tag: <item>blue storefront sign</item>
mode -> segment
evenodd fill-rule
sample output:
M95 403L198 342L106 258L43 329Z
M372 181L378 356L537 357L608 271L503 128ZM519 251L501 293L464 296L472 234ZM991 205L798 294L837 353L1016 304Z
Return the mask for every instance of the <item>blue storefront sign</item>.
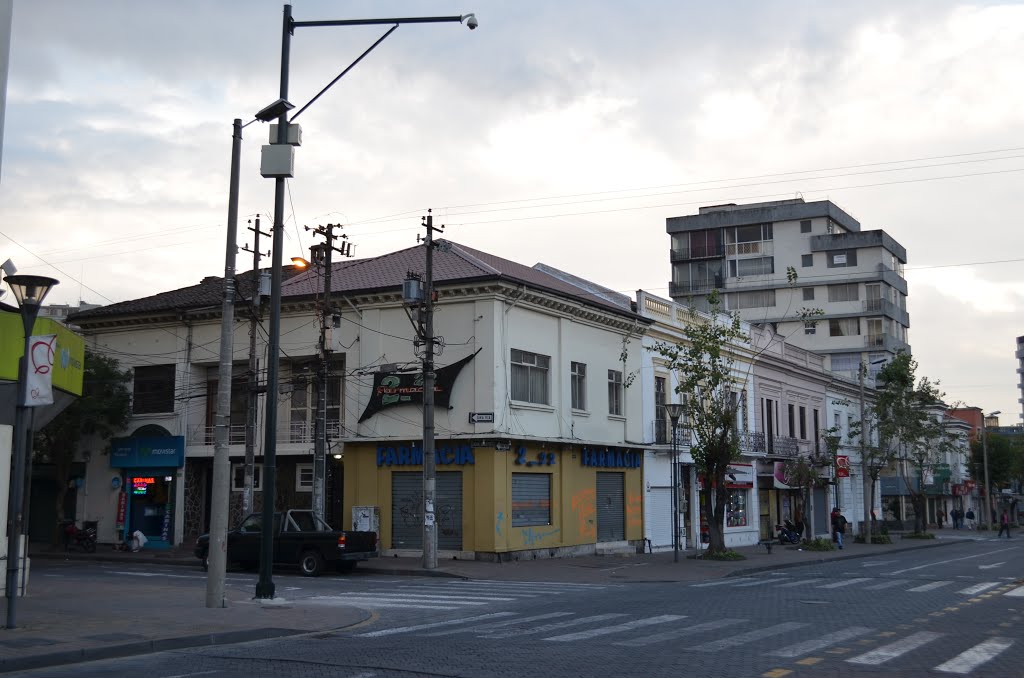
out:
M165 437L149 437L115 438L111 442L110 467L115 468L180 468L184 465L185 453L184 436L167 436Z

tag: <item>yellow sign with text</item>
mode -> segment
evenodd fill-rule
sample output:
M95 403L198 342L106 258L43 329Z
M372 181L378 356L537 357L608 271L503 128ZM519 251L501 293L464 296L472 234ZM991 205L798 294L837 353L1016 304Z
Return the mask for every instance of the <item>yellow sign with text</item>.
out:
M33 335L56 335L57 339L53 363L52 386L79 397L82 393L85 342L83 338L59 323L47 318L38 318L34 324ZM0 311L0 380L16 381L18 377L18 363L24 351L24 339L22 318L19 313L15 313Z

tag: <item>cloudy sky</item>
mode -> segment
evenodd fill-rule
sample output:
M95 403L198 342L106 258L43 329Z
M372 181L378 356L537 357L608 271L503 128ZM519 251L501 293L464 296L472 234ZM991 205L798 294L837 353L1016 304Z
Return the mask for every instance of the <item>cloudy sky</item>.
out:
M883 228L908 249L910 340L922 374L940 380L949 400L1003 412L1002 424L1018 423L1015 336L1023 335L1024 277L1024 87L1024 4L933 0L838 3L788 1L670 2L437 0L423 1L294 0L295 20L478 14L479 30L453 24L403 25L298 119L304 134L286 204L286 257L305 254L312 240L301 227L343 222L360 258L415 245L420 216L431 207L452 240L530 265L541 261L631 295L638 287L666 296L670 275L665 217L695 213L700 205L790 198L832 199L869 229ZM223 274L232 118L247 120L278 96L282 3L273 1L15 0L0 196L0 260L11 257L22 272L51 275L62 280L49 301L110 303L197 283L203 276ZM298 28L292 43L290 100L300 107L375 41L387 27ZM259 177L259 156L268 128L258 122L246 128L242 152L240 244L251 243L245 222L262 214L265 231L273 210L273 181ZM250 254L240 253L239 270L251 268Z

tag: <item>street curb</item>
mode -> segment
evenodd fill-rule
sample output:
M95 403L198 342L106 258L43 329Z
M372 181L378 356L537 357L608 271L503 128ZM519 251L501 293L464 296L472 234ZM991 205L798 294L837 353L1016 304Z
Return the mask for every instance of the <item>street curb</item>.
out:
M142 655L160 652L192 648L230 645L248 642L303 635L328 631L337 631L364 623L374 615L361 609L363 618L348 624L330 629L298 629L267 627L252 629L200 634L167 638L161 638L96 648L83 648L12 659L0 660L0 674L64 665Z
M878 557L884 555L938 547L952 544L958 542L934 540L936 542L886 550L884 553L863 553L829 557L821 557L803 561L797 561L777 564L772 566L761 566L737 570L725 575L724 578L736 577L794 567L839 561Z
M201 561L197 558L166 557L160 556L134 557L130 554L113 553L109 554L96 553L84 554L67 554L60 552L53 552L43 551L28 554L29 559L35 559L54 560L70 562L105 562L162 564L180 566L201 567Z

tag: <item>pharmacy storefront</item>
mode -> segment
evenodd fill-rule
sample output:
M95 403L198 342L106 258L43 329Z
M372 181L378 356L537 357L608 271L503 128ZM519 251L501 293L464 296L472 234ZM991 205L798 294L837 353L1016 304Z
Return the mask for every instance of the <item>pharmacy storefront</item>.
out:
M145 548L168 548L173 544L176 485L179 473L184 464L184 438L180 436L118 438L111 441L111 467L115 472L111 480L111 490L118 490L115 526L120 537L127 542L138 531L146 537Z
M528 441L493 441L439 440L436 445L436 490L432 516L424 507L422 488L422 451L419 442L346 443L344 486L346 528L351 529L353 507L379 515L380 546L385 553L403 554L422 551L423 522L432 520L437 527L438 546L443 555L501 560L594 553L598 544L641 544L643 536L642 471L643 451L635 448L589 447Z

